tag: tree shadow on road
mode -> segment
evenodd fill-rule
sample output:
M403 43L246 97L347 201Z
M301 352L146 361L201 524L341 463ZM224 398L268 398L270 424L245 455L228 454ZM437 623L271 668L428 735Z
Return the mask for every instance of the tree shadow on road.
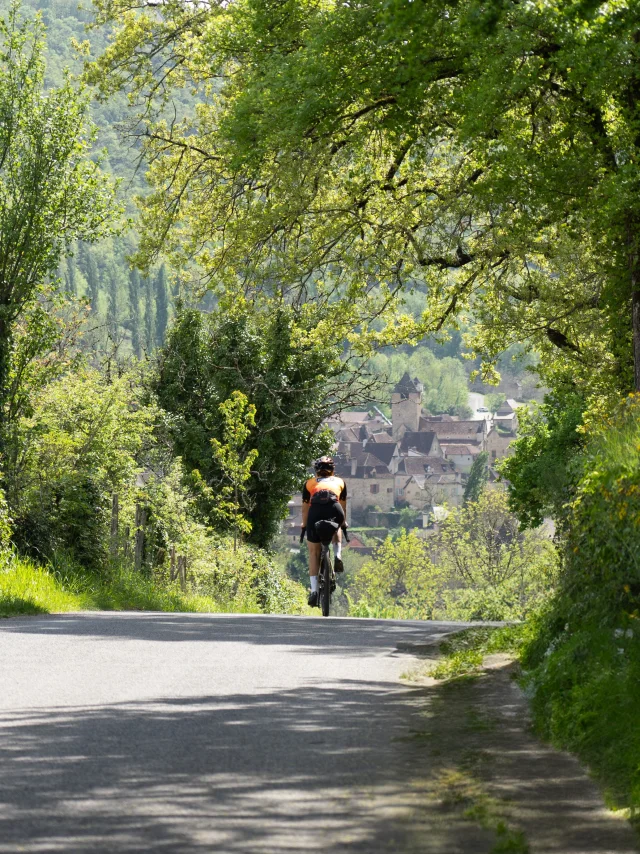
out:
M102 707L50 709L28 714L4 714L0 721L0 851L141 852L226 852L240 854L299 852L478 854L495 850L496 828L481 820L479 788L497 778L505 793L501 801L492 790L492 810L503 810L508 822L513 802L526 805L518 814L526 826L546 817L555 833L546 834L545 854L598 854L635 850L616 842L612 820L598 812L594 789L572 759L537 744L522 725L522 700L503 673L451 686L390 688L388 684L343 681L330 687L162 699Z
M323 653L328 649L358 656L379 654L381 650L392 650L401 646L405 651L424 646L428 624L428 642L435 643L447 634L473 624L464 623L364 620L334 618L330 619L263 615L230 615L123 612L100 612L51 615L44 618L17 619L0 624L0 632L62 636L93 637L136 640L149 640L171 643L187 642L240 643L299 647L305 651Z

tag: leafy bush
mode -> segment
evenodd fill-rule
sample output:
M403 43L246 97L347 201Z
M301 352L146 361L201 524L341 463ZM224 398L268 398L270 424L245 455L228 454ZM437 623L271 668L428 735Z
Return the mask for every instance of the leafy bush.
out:
M441 614L447 618L459 620L501 620L524 619L549 596L557 580L558 567L556 551L547 536L538 531L521 531L516 517L508 510L506 493L496 490L485 490L478 500L451 511L435 540L436 561L446 581L441 594Z
M554 742L577 752L598 773L614 803L640 814L640 731L637 727L640 692L640 395L631 395L615 414L593 431L580 460L580 477L573 502L568 507L563 554L564 570L560 592L536 623L536 635L527 645L523 655L537 723L541 731Z
M539 531L520 531L517 519L509 512L505 492L485 490L479 499L460 508L453 508L441 526L439 534L426 540L411 532L388 538L358 572L349 588L351 616L385 616L397 618L473 620L504 620L523 619L548 598L556 583L558 570L557 554L551 541Z
M130 489L140 468L139 455L146 443L150 442L155 414L153 408L140 405L141 392L135 376L127 375L110 380L92 368L83 368L49 384L34 402L33 414L21 424L21 464L14 469L8 479L8 496L14 523L14 537L19 548L39 557L50 557L57 551L68 551L85 567L95 569L104 565L108 555L111 493Z
M415 533L404 531L396 538L388 537L374 553L373 558L365 563L356 575L350 592L350 616L374 616L378 617L431 619L434 614L440 582L438 573L431 561L428 544Z
M523 525L534 528L541 525L545 516L551 516L559 522L564 516L564 506L570 499L576 480L574 461L583 443L583 435L579 430L583 421L583 413L586 405L584 397L571 382L558 385L553 392L546 395L543 404L530 411L526 408L519 409L519 437L511 444L512 456L506 457L498 466L500 473L508 482L509 506Z

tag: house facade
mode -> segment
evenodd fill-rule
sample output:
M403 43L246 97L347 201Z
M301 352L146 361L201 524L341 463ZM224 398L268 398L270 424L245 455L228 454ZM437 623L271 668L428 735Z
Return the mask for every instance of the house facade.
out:
M516 434L507 427L515 423L516 408L510 400L503 408L504 418L499 429L483 418L476 420L464 420L448 415L434 416L422 409L423 386L417 379L405 374L394 388L391 397L391 420L375 408L368 412L344 412L326 422L335 435L334 455L337 474L346 481L348 489L348 523L352 523L353 516L362 518L365 513L388 513L407 506L421 513L429 513L433 507L458 506L462 503L466 481L474 461L481 452L488 452L489 464L509 453L509 447ZM299 497L295 496L290 506L289 528L291 537L299 535ZM490 479L495 482L495 472Z

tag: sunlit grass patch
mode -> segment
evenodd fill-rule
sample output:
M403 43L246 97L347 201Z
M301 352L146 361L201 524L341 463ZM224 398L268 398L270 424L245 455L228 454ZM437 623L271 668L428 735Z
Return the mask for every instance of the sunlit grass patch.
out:
M448 637L439 644L439 651L442 657L437 663L431 662L404 674L402 678L412 681L418 681L423 678L428 677L438 680L447 680L471 676L481 671L486 656L498 653L505 653L516 656L528 637L530 632L525 623L500 627L480 626L463 630Z
M86 598L66 589L54 575L30 560L11 555L1 558L0 569L0 616L23 615L80 610L87 606Z

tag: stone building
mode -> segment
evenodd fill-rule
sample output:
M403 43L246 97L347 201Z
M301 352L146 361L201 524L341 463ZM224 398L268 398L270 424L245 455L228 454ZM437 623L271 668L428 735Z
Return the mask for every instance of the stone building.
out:
M490 462L505 455L515 435L507 426L514 423L515 407L511 401L505 406L500 429L494 427L484 419L464 420L448 415L432 415L422 409L423 384L406 373L393 389L391 397L391 420L375 407L368 412L345 412L326 421L335 434L336 473L348 483L348 522L352 513L361 516L374 508L382 514L408 506L424 514L435 506L459 506L462 501L466 479L476 457L483 451L489 452ZM292 538L296 529L300 499L295 496L289 521Z

